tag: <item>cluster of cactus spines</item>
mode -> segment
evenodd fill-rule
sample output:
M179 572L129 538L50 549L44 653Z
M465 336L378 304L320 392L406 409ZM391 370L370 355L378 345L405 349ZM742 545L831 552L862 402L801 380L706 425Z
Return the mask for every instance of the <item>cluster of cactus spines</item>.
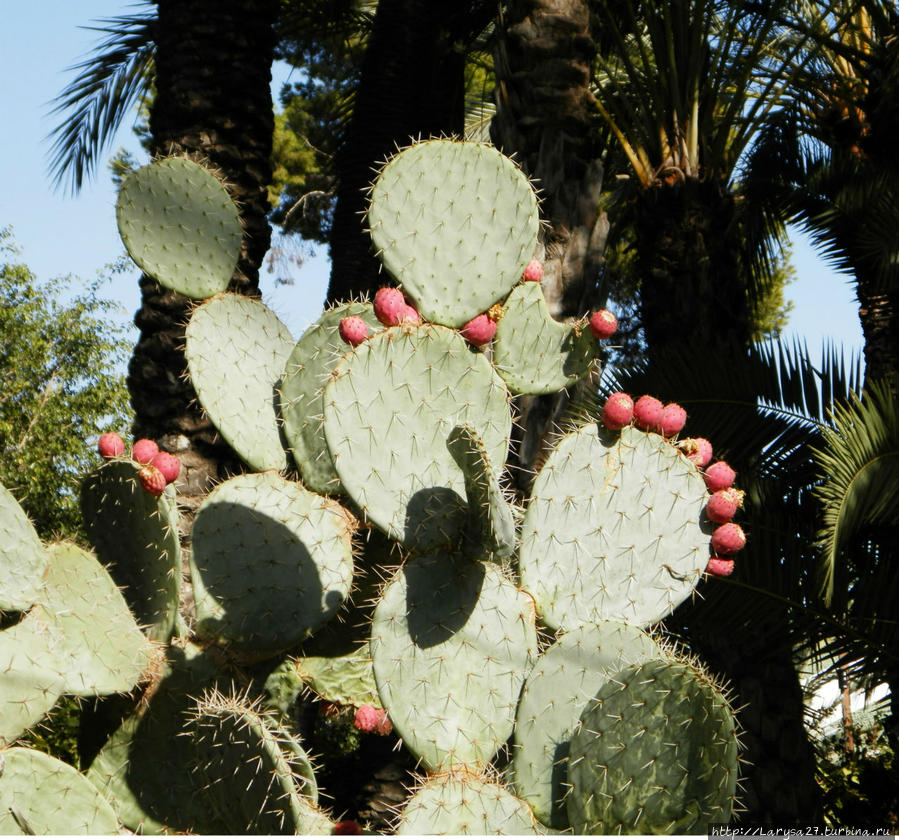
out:
M180 567L173 484L156 497L140 490L140 464L111 441L107 463L85 481L83 504L90 534L152 639L167 646L145 675L140 701L96 755L86 776L110 802L120 823L135 831L348 833L361 830L350 814L325 815L318 804L314 770L292 728L300 695L318 704L312 737L332 724L344 752L378 737L398 738L426 774L392 826L401 833L534 833L702 826L729 818L736 778L736 734L727 705L705 677L683 667L646 633L712 573L741 539L711 485L727 477L702 439L676 440L686 417L681 408L644 402L636 414L630 396L561 437L541 469L523 512L505 496L502 473L510 442L512 394L550 393L591 375L616 319L604 309L566 325L551 319L540 286L537 197L518 167L489 146L438 139L416 143L387 162L372 189L368 218L375 248L392 280L370 303L354 302L330 309L297 341L264 305L225 293L222 225L218 194L193 162L156 163L127 184L119 217L133 243L137 226L160 236L140 253L168 253L169 198L149 198L140 222L122 222L149 181L178 182L198 214L190 233L207 239L192 255L221 262L206 290L181 284L182 259L175 253L156 278L200 300L186 329L189 375L209 417L252 471L215 487L196 514L189 560L195 609L183 619L177 612ZM631 796L601 788L609 741L599 739L598 704L630 703L626 727L646 727L665 744L679 743L683 721L641 695L619 699L633 667L651 668L680 710L696 710L691 742L665 772L686 774L685 795L661 799L633 783L649 805L631 811ZM6 609L27 609L43 586L44 548L29 535L16 537L14 553L34 591ZM72 680L36 672L24 676L39 717ZM0 530L18 527L0 505ZM609 799L612 811L597 814L592 803ZM93 680L90 691L122 690Z

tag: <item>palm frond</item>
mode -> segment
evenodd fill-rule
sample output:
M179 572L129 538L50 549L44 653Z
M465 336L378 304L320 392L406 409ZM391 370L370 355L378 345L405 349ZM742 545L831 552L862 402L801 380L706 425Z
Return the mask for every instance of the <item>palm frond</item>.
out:
M154 10L100 20L98 26L85 27L106 36L85 61L69 68L77 76L54 101L51 115L58 115L60 121L50 134L52 141L50 167L51 177L57 186L68 179L71 192L77 192L96 170L102 153L111 141L126 115L141 95L147 92L152 86L157 19ZM139 6L153 6L148 0L143 0Z

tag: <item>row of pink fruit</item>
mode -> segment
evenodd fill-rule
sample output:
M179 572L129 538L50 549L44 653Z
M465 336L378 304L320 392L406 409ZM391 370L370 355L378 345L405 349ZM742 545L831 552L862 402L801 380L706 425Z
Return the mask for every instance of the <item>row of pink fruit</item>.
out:
M744 498L743 492L732 487L736 472L723 460L709 465L713 455L712 445L704 438L682 440L677 446L701 471L711 495L706 507L706 515L710 521L719 525L711 536L711 546L715 554L710 558L706 571L710 574L721 577L731 575L734 563L731 557L745 546L746 538L742 528L731 521ZM602 411L602 423L611 430L620 430L632 423L643 430L660 433L665 437L673 437L681 431L687 420L686 411L676 403L664 404L655 397L646 394L635 401L625 392L615 392L607 398Z
M379 322L389 327L407 323L412 325L421 323L421 315L405 298L401 290L390 287L382 287L375 295L373 304L374 312ZM460 331L464 338L473 346L483 346L495 337L497 326L503 315L502 305L495 305L486 312L477 315L463 326ZM368 337L368 326L360 316L349 316L342 319L339 325L339 334L346 343L356 347ZM617 331L617 317L606 309L592 313L589 323L590 332L599 340L611 337ZM543 270L541 262L533 259L524 271L523 280L531 282L540 282Z
M133 442L130 459L141 465L138 474L141 485L145 491L155 496L160 496L167 485L175 481L180 473L181 465L177 457L160 449L154 441L144 438ZM98 441L98 452L106 461L124 456L126 446L123 440L117 433L109 432L101 435Z

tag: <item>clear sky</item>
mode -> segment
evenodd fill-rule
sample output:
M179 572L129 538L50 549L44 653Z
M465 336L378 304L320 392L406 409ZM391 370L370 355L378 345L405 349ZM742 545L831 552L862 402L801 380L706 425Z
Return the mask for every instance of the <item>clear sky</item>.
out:
M143 154L126 125L113 142L95 179L74 197L54 188L48 175L49 143L46 138L55 123L49 115L50 103L74 76L65 69L83 59L98 40L98 33L79 28L103 18L126 14L135 9L131 4L114 0L0 0L4 23L0 31L0 109L5 127L0 134L0 227L11 225L22 252L21 257L42 279L71 273L87 279L124 252L116 231L114 210L115 196L105 161L120 146L128 147L140 160ZM800 277L787 291L795 306L787 336L805 340L815 361L825 340L842 344L847 352L861 349L861 332L850 278L835 273L817 258L809 244L800 237L794 243L794 260ZM296 336L319 314L329 274L326 256L322 253L293 271L294 285L274 287L273 278L263 273L262 287L266 302L278 313ZM139 304L136 269L121 275L104 290L106 295L121 300L124 320L129 322ZM280 67L273 87L277 90L286 70Z

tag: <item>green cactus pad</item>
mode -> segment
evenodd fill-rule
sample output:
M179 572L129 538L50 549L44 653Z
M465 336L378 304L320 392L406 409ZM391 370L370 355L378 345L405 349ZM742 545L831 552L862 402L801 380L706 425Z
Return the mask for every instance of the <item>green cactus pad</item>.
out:
M178 533L178 512L173 489L169 488L158 498L143 490L138 480L138 465L130 461L116 460L105 464L84 479L81 490L81 507L88 536L100 561L107 567L116 583L120 586L131 611L151 639L166 643L175 631L181 576L181 552Z
M222 183L202 166L184 158L167 158L138 169L124 180L117 201L116 209L119 232L128 253L138 266L161 285L191 298L202 299L224 290L229 284L240 254L242 229L239 212Z
M300 338L287 361L281 386L280 405L284 433L300 471L304 484L315 492L333 494L340 492L340 482L327 446L323 425L323 390L337 361L348 350L348 346L339 336L339 323L344 317L357 316L363 318L372 333L384 329L374 315L372 304L353 302L327 310Z
M620 434L608 432L591 423L563 437L536 478L522 528L520 563L522 587L535 598L539 614L550 627L565 629L609 619L645 627L664 618L692 592L708 563L710 530L702 515L708 496L702 475L675 447L660 436L627 426Z
M289 465L282 441L277 406L282 374L295 343L288 329L271 310L257 300L234 294L222 294L198 306L193 312L186 330L186 355L190 377L202 406L222 436L253 470L283 470Z
M418 327L394 327L376 334L342 358L324 392L325 434L341 483L368 519L404 545L424 551L457 542L466 525L465 477L447 448L447 439L454 426L467 423L479 429L490 461L498 471L506 459L511 426L507 389L482 353L473 352L458 333L441 326L426 325Z
M381 700L403 742L429 771L463 765L484 766L511 734L520 690L536 656L536 635L533 604L496 566L437 553L409 559L387 586L373 616L371 646L375 676Z
M353 520L337 502L317 495L273 472L240 475L217 486L201 505L193 527L191 568L197 615L197 632L203 636L225 639L235 646L273 652L294 646L332 617L348 595L353 573L352 546Z
M295 672L315 693L318 697L346 706L357 706L370 705L377 708L382 707L374 676L373 665L367 646L344 656L332 657L302 657L294 663Z
M42 584L42 577L47 565L47 557L38 534L19 504L6 488L0 485L0 611L23 611L28 609L37 598Z
M0 752L0 835L114 835L119 832L119 826L112 808L91 783L75 769L59 760L36 750L21 748L10 748Z
M726 699L709 678L689 664L665 660L655 660L619 672L586 706L580 727L571 738L568 776L572 789L566 801L571 825L577 834L707 834L709 823L728 823L733 810L738 776L738 740L734 716Z
M445 140L428 140L402 150L383 167L372 190L368 219L373 242L382 263L415 301L422 316L432 322L458 328L502 298L517 283L536 249L539 218L536 196L525 176L512 161L489 145Z
M530 835L538 833L532 813L526 804L500 785L485 778L461 775L444 774L428 779L406 803L396 830L397 835Z
M213 691L202 698L190 723L188 731L196 749L198 792L211 812L227 825L230 834L306 834L309 818L314 814L318 795L313 769L307 755L298 742L244 697L231 697ZM318 814L318 821L326 818Z
M554 393L570 386L586 376L593 368L600 345L586 327L560 323L551 318L540 283L535 282L523 282L513 290L504 304L504 314L498 324L494 344L494 365L513 393L532 395Z
M615 622L601 622L596 625L586 625L566 633L540 656L525 683L516 718L513 766L515 792L531 806L539 822L557 829L569 828L566 807L563 800L567 792L567 762L570 738L577 725L584 706L618 670L660 656L659 646L640 628Z
M515 550L515 521L512 509L506 500L496 476L496 471L490 463L483 441L475 428L467 424L454 427L449 436L447 443L448 449L464 475L469 515L469 524L465 532L471 543L470 552L485 552L498 558L509 558Z
M48 669L36 657L42 657L43 651L37 648L29 650L27 645L34 640L15 633L14 628L0 633L0 748L7 746L15 741L28 729L34 726L52 709L62 692L62 681L59 675Z

